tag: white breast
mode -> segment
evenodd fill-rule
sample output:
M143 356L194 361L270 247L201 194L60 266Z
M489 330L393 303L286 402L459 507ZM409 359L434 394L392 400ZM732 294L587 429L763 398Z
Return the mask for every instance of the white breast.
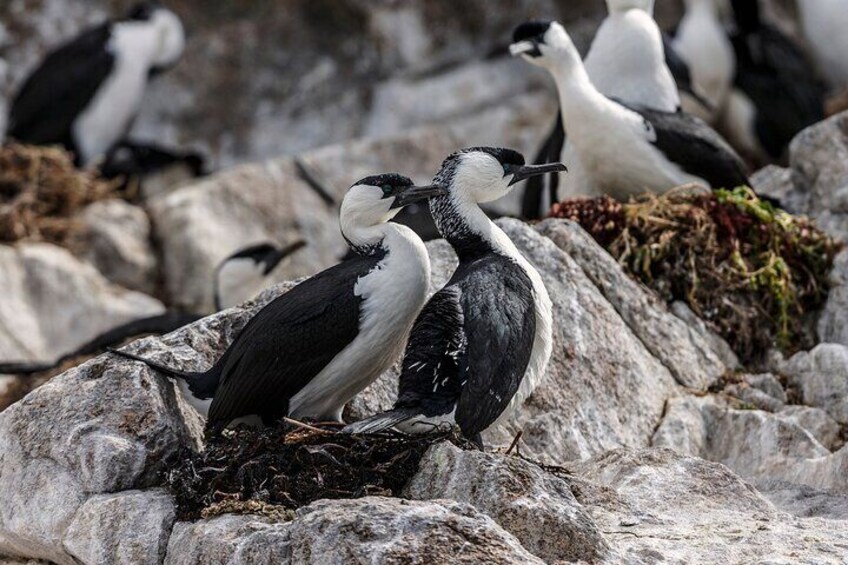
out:
M80 150L82 160L87 166L103 155L126 134L139 110L147 83L150 63L155 45L155 37L150 29L136 24L124 23L113 26L112 38L107 48L113 53L115 60L113 71L104 82L87 108L74 123L73 132L75 141Z
M831 86L835 88L848 87L848 0L799 0L798 3L801 14L804 34L812 50L820 71L828 80Z
M425 303L428 292L430 276L429 258L426 249L418 236L407 227L389 223L385 243L389 250L388 255L371 272L359 279L353 291L363 299L359 334L353 342L340 353L312 381L290 400L290 414L295 418L305 416L326 418L341 421L341 413L345 404L391 366L401 356L415 319Z
M661 33L652 17L642 10L632 9L625 12L612 14L607 17L599 29L585 60L586 69L593 84L604 95L622 100L628 103L671 112L676 111L681 104L675 81L665 62Z

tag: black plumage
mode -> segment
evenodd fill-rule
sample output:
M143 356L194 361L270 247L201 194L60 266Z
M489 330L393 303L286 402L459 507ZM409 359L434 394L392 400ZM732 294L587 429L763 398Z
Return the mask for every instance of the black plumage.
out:
M751 0L732 0L737 29L731 36L737 64L734 86L750 100L756 109L755 130L759 143L772 159L779 159L795 135L808 126L825 118L824 102L826 95L826 88L814 71L814 66L793 41L775 27L762 21L758 3Z
M213 398L208 415L207 427L216 434L234 419L250 415L259 415L265 423L270 423L288 414L288 401L325 367L334 357L353 341L359 331L360 306L362 299L354 294L354 287L358 279L371 271L386 254L379 248L369 255L356 257L324 271L300 284L267 305L252 318L219 360L209 370L202 372L178 371L124 352L115 352L123 356L142 361L167 375L184 379L193 395L201 399Z
M49 53L43 62L27 79L12 101L9 118L8 136L22 142L40 145L49 144L60 144L76 154L79 162L79 151L72 132L74 122L89 104L114 67L116 57L106 48L111 36L111 24L104 24L84 32L76 38Z
M681 112L672 113L659 111L637 106L628 105L618 101L622 105L642 116L648 130L655 132L654 146L662 152L668 160L676 164L686 173L703 179L714 188L732 188L749 184L745 164L736 152L718 133L697 117Z

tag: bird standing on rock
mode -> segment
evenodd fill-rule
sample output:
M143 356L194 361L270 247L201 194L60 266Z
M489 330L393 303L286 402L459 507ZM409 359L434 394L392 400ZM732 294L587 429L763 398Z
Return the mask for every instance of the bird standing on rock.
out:
M26 80L12 102L7 135L21 142L39 145L60 144L75 154L77 164L88 166L105 157L127 133L139 111L150 76L166 69L176 63L184 52L185 36L180 18L154 1L135 6L125 18L108 22L85 31L74 39L48 54L45 60Z
M560 163L526 166L520 153L507 149L482 147L462 150L447 157L434 181L448 188L448 194L430 200L431 213L441 234L454 247L460 263L448 284L430 299L413 326L400 374L398 399L393 409L348 426L345 431L352 433L369 433L393 427L412 433L429 431L440 422L456 423L466 437L482 445L481 434L524 402L543 377L552 349L552 304L540 275L518 250L506 234L488 218L478 205L504 197L516 182L537 175L566 169Z
M748 184L744 163L731 147L713 130L702 121L682 112L665 112L613 100L600 93L590 80L579 54L564 28L558 22L530 22L516 28L511 53L550 71L556 82L564 124L593 192L610 195L621 200L647 192L663 193L676 186L693 183L709 188L730 188Z
M586 71L593 84L605 96L655 110L670 112L678 111L681 105L680 92L687 93L696 100L703 100L691 82L688 68L659 28L653 17L654 0L607 0L608 14L598 29L585 60ZM529 218L535 218L545 214L551 204L559 200L559 196L584 195L590 192L588 182L573 147L565 145L565 132L559 110L556 123L534 162L566 162L570 167L565 190L559 193L559 176L550 174L547 202L543 197L544 177L537 177L528 181L524 196L523 215Z
M341 421L343 406L390 366L401 353L412 324L426 300L430 274L429 258L421 239L407 227L388 222L403 206L445 193L445 189L435 185L418 187L405 177L395 174L385 174L364 178L347 192L341 207L340 220L342 234L357 256L318 274L269 303L252 318L223 355L207 372L182 372L120 350L113 353L142 362L172 378L176 378L188 401L204 414L208 411L207 428L215 435L234 420L258 415L266 426L285 416Z

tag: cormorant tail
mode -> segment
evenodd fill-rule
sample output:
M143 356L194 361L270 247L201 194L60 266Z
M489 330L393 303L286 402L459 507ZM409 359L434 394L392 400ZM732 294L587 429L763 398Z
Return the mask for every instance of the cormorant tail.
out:
M401 408L383 412L348 425L342 431L343 433L358 434L377 433L388 429L396 425L409 420L414 417L420 414L419 410L407 408Z
M183 371L165 366L152 360L145 358L123 351L112 348L108 348L108 352L132 360L141 362L170 378L182 379L190 382L199 378L207 374L207 372L191 372Z

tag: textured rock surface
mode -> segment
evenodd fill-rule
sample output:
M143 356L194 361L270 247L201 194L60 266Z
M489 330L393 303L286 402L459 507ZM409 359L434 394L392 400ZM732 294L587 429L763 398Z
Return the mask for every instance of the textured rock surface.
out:
M829 279L831 286L826 303L818 323L818 334L821 341L825 343L836 343L848 346L848 248L837 254Z
M78 260L64 249L48 244L21 244L15 247L0 246L0 287L3 291L0 301L0 361L36 360L47 361L74 350L102 332L129 320L161 313L165 309L159 301L137 292L130 292L109 283L92 266Z
M843 444L840 437L841 430L839 424L822 409L812 407L793 405L782 408L778 413L778 417L792 422L805 429L822 445L833 452Z
M157 282L157 259L151 243L151 229L150 222L145 212L140 208L118 199L111 199L95 203L87 207L80 217L87 230L83 257L91 263L109 280L128 289L140 291L149 294L155 294Z
M539 225L537 229L570 255L614 307L633 332L645 345L671 372L679 384L698 390L705 390L721 376L727 369L712 345L680 319L667 310L665 303L626 274L613 258L601 247L575 222L567 221L547 220Z
M419 472L405 489L405 494L415 500L449 499L469 504L485 513L518 538L524 547L547 562L564 561L577 561L596 562L609 555L609 548L603 537L564 481L521 459L476 452L463 451L448 443L442 443L430 449L421 463Z
M116 494L92 496L80 507L64 537L66 550L80 562L89 564L102 563L134 565L157 564L163 561L175 516L174 501L165 492L153 491L128 491Z
M267 563L288 563L290 555L289 542L289 524L272 524L262 518L252 516L224 515L219 517L190 523L181 521L175 525L169 542L165 565L191 565L199 563L228 563L234 565L246 565L258 562Z
M794 355L780 370L788 377L790 384L798 388L801 393L804 404L822 408L841 425L848 425L848 346L833 344L821 344L809 352L802 352Z

